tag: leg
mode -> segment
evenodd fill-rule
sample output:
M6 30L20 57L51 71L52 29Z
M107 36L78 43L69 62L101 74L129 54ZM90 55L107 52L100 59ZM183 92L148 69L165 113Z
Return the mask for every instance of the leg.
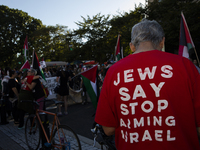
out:
M19 121L19 117L18 113L17 102L19 101L15 101L13 104L12 110L12 114L14 119L14 123L16 124L20 123L17 121Z
M61 106L62 105L58 104L58 116L61 115L62 115L61 110ZM57 100L60 101L61 101L61 97L62 98L58 93L57 96Z
M19 124L18 128L20 128L21 129L24 125L24 121L25 111L21 109L19 109Z
M67 109L68 105L67 100L68 96L66 96L68 95L64 96L64 102L65 110L65 114L67 114Z

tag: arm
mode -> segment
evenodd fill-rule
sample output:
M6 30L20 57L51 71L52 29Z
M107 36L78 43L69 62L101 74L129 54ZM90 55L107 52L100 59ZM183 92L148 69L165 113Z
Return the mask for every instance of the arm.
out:
M71 76L69 76L68 80L71 81Z
M115 128L114 127L110 127L102 126L104 131L107 136L110 136L115 134Z
M200 140L200 127L197 127L197 133Z
M59 82L59 77L57 77L56 80L56 82Z
M13 87L12 89L13 91L19 100L19 98L18 92L16 88L17 87Z
M37 75L33 77L33 81L35 79L39 79L40 77L41 76Z
M36 85L36 83L34 82L30 83L32 84L26 83L26 85L32 90Z

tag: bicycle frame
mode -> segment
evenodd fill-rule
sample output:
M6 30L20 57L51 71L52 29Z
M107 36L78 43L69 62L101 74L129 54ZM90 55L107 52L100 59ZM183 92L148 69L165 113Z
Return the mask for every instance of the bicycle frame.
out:
M36 118L36 116L38 120L43 132L48 143L52 143L51 142L53 134L53 132L55 124L56 124L56 129L57 127L58 134L60 145L61 147L57 147L56 145L51 145L58 148L62 148L61 144L60 136L58 128L58 124L59 126L60 124L59 120L56 114L54 113L49 112L42 110L36 109L36 113L33 119L32 125L31 127L31 131L34 124ZM50 138L49 139L42 123L41 119L39 115L40 112L51 115L55 116L54 117L53 124L52 126ZM62 133L64 134L63 130Z

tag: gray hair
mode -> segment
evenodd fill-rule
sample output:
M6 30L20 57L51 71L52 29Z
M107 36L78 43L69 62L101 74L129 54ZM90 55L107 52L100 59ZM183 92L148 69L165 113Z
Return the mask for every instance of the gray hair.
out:
M31 72L35 73L33 74L36 75L37 73L37 71L35 69L31 68L31 70L30 68Z
M164 34L163 28L161 26L157 21L153 20L152 21L145 19L141 19L143 20L132 27L131 38L131 43L135 46L136 50L137 50L141 42L144 42L148 41L152 43L154 49L156 49L159 45L165 35Z

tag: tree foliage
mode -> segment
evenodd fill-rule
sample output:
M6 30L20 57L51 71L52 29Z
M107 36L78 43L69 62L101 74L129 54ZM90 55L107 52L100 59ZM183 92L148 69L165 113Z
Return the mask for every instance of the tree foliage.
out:
M27 35L31 34L42 26L42 22L39 20L29 16L28 14L20 10L15 9L11 9L6 6L1 5L0 8L0 57L1 60L0 65L3 66L14 65L16 66L18 61L20 61L24 58L17 58L17 53L22 53L23 46L26 35Z
M163 28L165 33L166 40L165 44L166 48L166 51L172 53L178 53L179 42L180 24L181 15L181 11L183 12L189 28L191 35L196 46L199 47L199 38L200 32L198 28L199 28L200 16L200 11L196 11L200 9L200 2L195 1L171 0L163 0L159 3L158 0L153 1L155 2L150 3L150 4L146 9L146 14L148 15L148 19L153 20L153 19L159 22Z
M159 22L163 28L165 32L166 41L165 46L167 52L176 53L178 52L179 38L180 26L181 10L184 14L190 31L197 50L200 49L199 31L200 13L198 10L200 9L200 2L195 1L177 0L164 0L160 1L156 0L144 8L140 5L133 11L122 13L112 17L109 15L102 15L99 13L93 16L82 17L83 21L77 21L78 29L72 31L67 28L67 26L44 26L41 21L30 16L25 12L15 9L11 9L6 6L1 5L0 8L0 52L1 66L11 65L15 66L18 62L23 60L23 56L17 57L17 53L22 53L23 46L26 35L28 35L29 55L30 57L34 48L40 60L43 56L46 61L64 61L71 62L75 60L94 60L100 63L102 63L110 59L114 54L118 34L121 34L121 45L123 48L124 56L131 54L129 43L131 40L131 30L134 25L139 22L142 18L146 17L151 20L155 20ZM31 56L29 60L31 61Z
M73 35L73 39L80 39L78 40L77 41L76 48L75 52L78 52L76 56L73 56L77 59L86 60L90 60L92 59L102 63L103 60L105 56L106 58L106 53L109 53L110 50L108 48L106 42L107 44L107 34L110 29L110 26L109 21L110 15L106 16L99 13L91 18L92 17L88 16L85 19L82 15L83 22L76 22L76 23L79 27L79 29L74 31ZM81 48L81 52L80 50Z

